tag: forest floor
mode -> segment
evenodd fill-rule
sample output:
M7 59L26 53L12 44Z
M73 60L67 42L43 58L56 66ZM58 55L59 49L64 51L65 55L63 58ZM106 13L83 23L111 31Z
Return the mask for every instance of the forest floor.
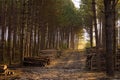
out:
M89 72L85 70L85 57L84 52L66 52L58 59L56 59L51 62L51 64L45 67L29 67L17 68L10 71L14 71L14 75L10 76L0 76L0 80L120 80L120 77L118 78L119 75L117 75L117 78L112 79L108 79L106 75L104 74L106 73L98 72Z

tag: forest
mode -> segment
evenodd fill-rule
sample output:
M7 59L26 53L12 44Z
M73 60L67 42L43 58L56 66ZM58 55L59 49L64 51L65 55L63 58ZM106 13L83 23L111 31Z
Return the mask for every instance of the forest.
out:
M78 1L79 5L79 8L76 8L74 3L72 2L76 0L0 0L0 73L1 71L1 66L6 64L9 68L9 66L18 65L19 67L24 66L24 62L25 60L30 61L32 60L35 64L38 63L41 65L44 65L41 63L47 63L49 66L49 60L51 63L51 58L44 56L45 52L47 54L51 54L51 51L52 52L60 56L60 55L65 56L69 54L69 52L72 56L75 55L80 55L79 59L78 60L82 59L80 54L84 55L85 61L85 66L89 66L85 69L88 70L92 70L94 66L94 62L92 61L95 61L95 65L97 65L97 71L104 72L107 76L112 77L116 76L116 71L120 73L120 0L80 0ZM83 40L81 39L85 39L86 45L82 51L78 49L79 43ZM102 71L100 65L104 65L105 69L106 70ZM104 56L104 64L102 64L102 57L100 56ZM30 59L28 58L34 58L38 60ZM35 80L43 80L41 79L32 79ZM38 58L42 62L39 63ZM72 60L68 55L69 60ZM25 63L26 66L29 63ZM9 79L11 80L15 80L17 79ZM74 64L77 65L78 63ZM97 80L99 79L94 79ZM103 80L105 79L100 79Z

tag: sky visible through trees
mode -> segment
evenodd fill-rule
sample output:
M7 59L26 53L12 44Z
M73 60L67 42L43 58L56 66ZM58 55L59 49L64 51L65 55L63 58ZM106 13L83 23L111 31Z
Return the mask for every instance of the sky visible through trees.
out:
M80 1L82 0L72 0L76 8L80 8Z
M81 0L72 0L72 2L73 2L75 7L78 9L79 9L81 4ZM84 32L83 37L84 35L84 40L86 40L86 41L90 39L88 38L89 36L85 29L83 30Z
M80 38L79 42L78 49L84 49L85 45L88 39L89 40L88 36L89 38L88 34L84 28L83 30L84 34L82 35L85 36L81 39L83 39L83 42ZM72 2L73 2L76 9L79 9L81 4L81 0L72 0Z

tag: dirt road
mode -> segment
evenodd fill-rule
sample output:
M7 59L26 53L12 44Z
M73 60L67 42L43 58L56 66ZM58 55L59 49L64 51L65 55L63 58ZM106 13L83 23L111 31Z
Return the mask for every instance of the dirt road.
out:
M52 61L50 65L42 68L40 67L34 67L18 68L17 70L13 70L15 71L15 76L11 78L8 79L10 80L101 80L97 78L105 77L104 76L106 75L102 73L98 73L86 72L85 69L85 60L84 53L82 52L66 52L59 58L61 59L56 59L53 61Z

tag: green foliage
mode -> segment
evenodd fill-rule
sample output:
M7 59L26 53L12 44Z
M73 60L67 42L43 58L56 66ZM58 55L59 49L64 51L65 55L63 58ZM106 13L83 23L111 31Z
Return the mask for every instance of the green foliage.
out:
M78 14L78 11L76 10L73 4L72 1L69 0L63 0L63 2L61 2L61 6L58 7L58 11L59 12L57 16L59 21L58 21L60 25L60 26L71 26L72 25L76 26L76 25L80 24L82 22L80 21L79 14ZM62 1L62 0L61 0Z
M92 4L91 0L81 0L80 12L82 17L82 24L83 26L87 31L89 34L90 26L92 26L92 15L93 17L92 10L92 5L90 4Z
M116 9L118 13L117 15L119 16L117 16L119 20L120 18L120 0L119 0L117 5Z

